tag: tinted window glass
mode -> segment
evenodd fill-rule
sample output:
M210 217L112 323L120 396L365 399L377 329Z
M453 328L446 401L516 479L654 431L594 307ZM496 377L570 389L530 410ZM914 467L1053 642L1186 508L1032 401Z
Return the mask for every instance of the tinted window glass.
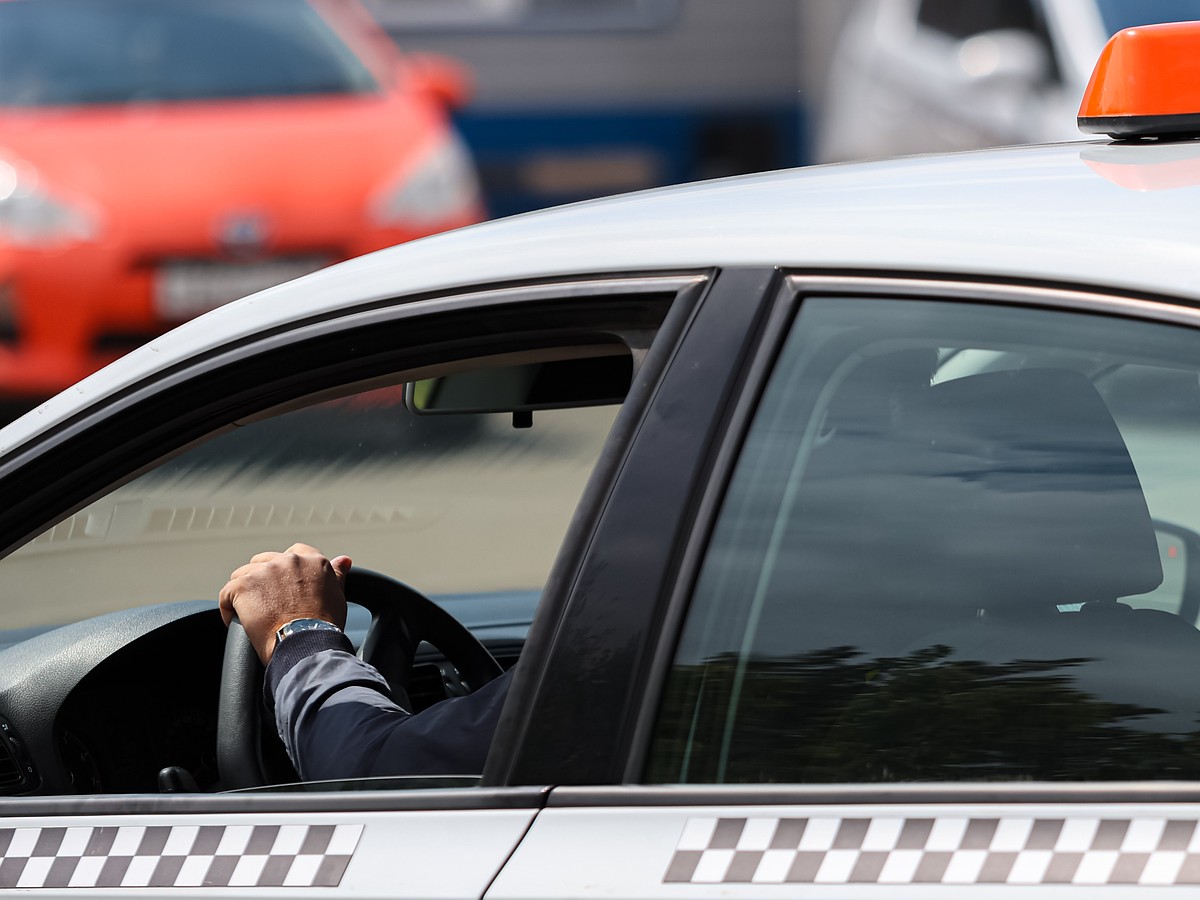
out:
M145 0L14 0L0 4L0 105L47 106L371 91L377 86L368 71L305 0L212 0L208 2Z
M1194 448L1200 435L1200 343L1193 332L1163 326L1034 310L900 301L807 300L752 424L711 541L666 690L647 777L655 782L841 782L870 781L1168 779L1200 777L1200 639L1196 577L1200 482Z
M1028 0L972 0L965 2L958 0L922 0L918 12L918 20L921 24L957 39L962 39L991 30L1012 28L1032 32L1040 31L1040 17Z

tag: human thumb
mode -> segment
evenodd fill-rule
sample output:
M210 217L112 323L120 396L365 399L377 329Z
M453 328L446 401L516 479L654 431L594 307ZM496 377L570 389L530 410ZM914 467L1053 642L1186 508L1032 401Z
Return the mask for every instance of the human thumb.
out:
M345 577L352 567L352 559L344 555L333 558L330 562L339 584L344 584Z

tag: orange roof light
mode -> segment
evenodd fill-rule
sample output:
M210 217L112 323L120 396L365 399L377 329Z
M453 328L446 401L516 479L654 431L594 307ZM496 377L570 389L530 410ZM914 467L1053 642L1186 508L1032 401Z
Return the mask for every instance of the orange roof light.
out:
M1108 134L1117 139L1200 136L1200 21L1141 26L1124 30L1112 37L1102 51L1084 95L1078 114L1078 125L1083 132Z

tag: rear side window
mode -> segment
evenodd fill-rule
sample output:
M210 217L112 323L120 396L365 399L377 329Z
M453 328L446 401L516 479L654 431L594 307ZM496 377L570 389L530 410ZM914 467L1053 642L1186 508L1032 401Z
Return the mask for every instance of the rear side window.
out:
M1194 779L1200 776L1200 598L1197 594L1200 536L1200 340L1185 328L1042 310L914 301L813 299L805 302L752 423L704 560L663 698L646 776L657 783L867 782L990 780Z

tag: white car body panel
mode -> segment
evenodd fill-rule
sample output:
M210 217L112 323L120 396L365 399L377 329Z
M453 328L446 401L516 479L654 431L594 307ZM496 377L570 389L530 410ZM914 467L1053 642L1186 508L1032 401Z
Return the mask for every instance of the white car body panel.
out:
M997 803L855 805L745 805L723 802L715 789L711 806L638 806L637 789L631 789L625 806L546 809L487 894L488 900L571 897L882 898L912 900L934 896L975 897L1013 896L1016 888L1022 897L1092 897L1100 886L1110 898L1145 897L1147 890L1200 884L1200 834L1195 826L1200 808L1193 805Z
M153 890L160 895L172 894L271 897L361 897L479 898L524 834L534 814L533 810L431 811L319 814L74 816L57 818L5 819L0 830L0 884L38 890L39 897L79 896L81 890L120 892Z
M36 408L0 432L0 453L7 453L89 405L178 364L261 332L359 305L453 286L565 275L679 270L712 266L773 265L828 270L960 273L976 276L1070 283L1200 299L1195 273L1200 244L1200 222L1194 214L1200 180L1200 146L1190 144L1126 147L1100 141L839 166L817 167L715 181L594 201L467 228L365 256L229 304L169 332ZM1158 173L1170 174L1170 189L1143 189ZM1124 187L1105 174L1106 169L1124 172Z

